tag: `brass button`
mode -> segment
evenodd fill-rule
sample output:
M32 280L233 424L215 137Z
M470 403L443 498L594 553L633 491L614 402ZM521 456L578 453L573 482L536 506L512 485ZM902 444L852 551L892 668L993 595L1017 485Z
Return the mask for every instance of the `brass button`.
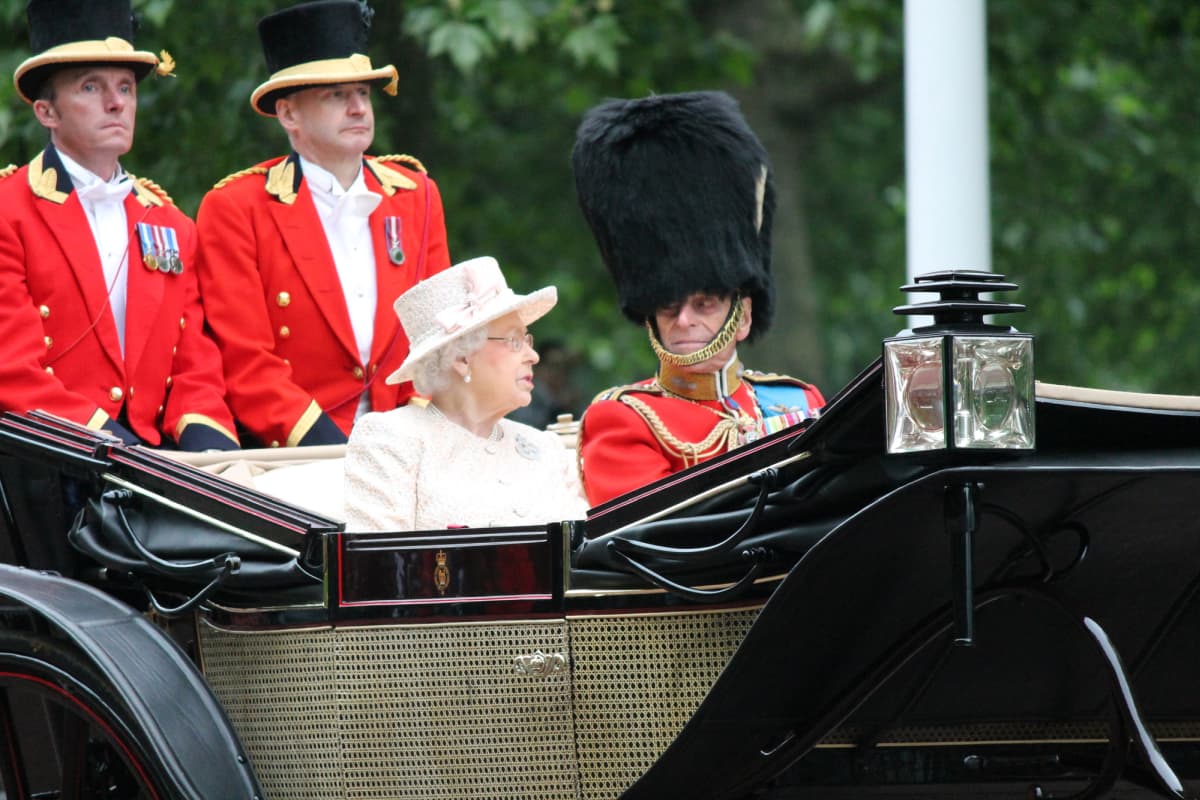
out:
M361 366L355 366L352 371L353 376L357 379L361 379L364 377L365 373Z
M371 365L370 366L370 372L372 375L376 374L376 373L378 369L378 365L377 364L373 364Z
M157 414L161 416L164 413L165 409L164 405L160 405L157 410Z
M284 358L283 361L284 364L290 366L290 359Z
M53 344L53 339L49 336L44 336L44 342L47 349L52 348Z
M122 400L124 396L123 390L119 387L112 387L109 392L109 397L112 402L118 402Z
M50 314L50 308L44 304L39 307L39 311L41 318L45 319L49 318Z
M182 316L181 316L179 324L181 329L181 330L186 328L186 318Z
M172 356L173 356L177 355L177 346L173 346L172 351Z
M165 382L166 386L170 387L173 383L173 376L168 376L166 377Z
M135 387L130 387L128 391L128 395L130 399L133 399L135 395Z
M278 441L274 440L270 442L270 447L275 448L279 447L280 446Z
M45 370L48 374L52 375L54 374L54 370L52 366L47 366L46 365Z
M277 294L276 301L277 305L282 308L289 306L291 301L290 294L284 291Z
M281 339L286 339L290 337L290 328L286 325L280 327L278 334Z

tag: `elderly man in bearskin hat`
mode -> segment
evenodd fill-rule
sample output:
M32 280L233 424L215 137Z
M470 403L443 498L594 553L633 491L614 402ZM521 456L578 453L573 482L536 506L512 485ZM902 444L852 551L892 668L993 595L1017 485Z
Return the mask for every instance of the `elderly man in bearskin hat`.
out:
M140 80L156 69L165 74L173 68L169 56L134 49L130 0L30 0L27 11L33 55L18 66L14 76L17 91L49 134L49 144L28 165L0 172L0 409L18 411L40 409L93 429L104 429L129 442L193 450L237 448L233 419L224 401L225 390L218 350L205 335L194 261L196 238L193 224L155 183L126 173L119 161L132 147Z
M276 119L289 138L292 152L223 178L205 197L198 212L201 288L208 321L223 354L231 406L242 429L264 446L344 443L354 421L365 412L399 407L411 396L411 384L389 385L382 379L402 364L409 344L392 310L393 300L418 281L449 266L443 211L437 188L418 160L407 156L364 156L374 137L373 86L395 95L398 76L392 65L375 68L365 51L372 10L358 0L323 0L295 5L264 17L257 26L271 77L250 95L255 112Z
M572 157L579 202L617 287L623 314L646 329L660 366L654 378L601 392L583 414L580 436L580 467L589 502L597 504L817 414L825 402L817 387L790 377L746 371L737 357L737 345L768 329L773 311L773 285L770 267L770 238L775 191L766 152L729 95L712 91L608 101L588 112L578 131Z

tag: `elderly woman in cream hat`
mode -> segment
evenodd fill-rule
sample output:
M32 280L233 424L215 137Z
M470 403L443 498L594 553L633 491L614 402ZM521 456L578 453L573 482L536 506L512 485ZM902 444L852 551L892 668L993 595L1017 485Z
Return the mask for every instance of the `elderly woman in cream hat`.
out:
M415 390L429 401L361 417L350 436L345 463L345 498L347 531L427 530L458 526L507 526L583 518L586 510L575 461L555 435L504 418L507 414L531 402L534 365L540 360L526 327L549 311L558 299L554 286L524 295L515 294L508 286L495 259L484 257L458 264L415 285L396 300L394 307L411 345L409 355L398 370L387 378L389 384L412 379Z

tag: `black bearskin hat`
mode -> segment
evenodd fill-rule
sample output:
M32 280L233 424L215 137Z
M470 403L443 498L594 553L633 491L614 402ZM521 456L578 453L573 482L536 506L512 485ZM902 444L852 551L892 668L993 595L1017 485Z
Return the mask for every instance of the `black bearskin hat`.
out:
M580 207L595 236L602 258L615 281L623 314L639 324L653 317L655 310L700 291L719 293L738 292L753 299L752 338L769 328L775 297L770 269L770 237L775 197L766 151L741 114L735 100L724 92L693 92L627 100L609 100L587 112L578 130L572 160Z

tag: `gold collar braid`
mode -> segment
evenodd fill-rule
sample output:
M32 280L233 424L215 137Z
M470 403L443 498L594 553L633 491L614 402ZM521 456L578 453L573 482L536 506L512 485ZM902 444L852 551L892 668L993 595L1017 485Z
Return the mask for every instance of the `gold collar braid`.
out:
M669 395L699 401L722 401L735 393L741 384L742 365L735 356L727 365L713 372L697 373L687 372L685 368L676 367L669 364L661 364L655 378L656 383Z
M735 340L736 335L744 316L743 306L738 295L735 295L731 304L731 309L722 327L707 345L696 351L687 355L671 353L663 347L653 324L648 318L645 323L653 351L662 364L674 366L691 366L709 359L717 355Z

